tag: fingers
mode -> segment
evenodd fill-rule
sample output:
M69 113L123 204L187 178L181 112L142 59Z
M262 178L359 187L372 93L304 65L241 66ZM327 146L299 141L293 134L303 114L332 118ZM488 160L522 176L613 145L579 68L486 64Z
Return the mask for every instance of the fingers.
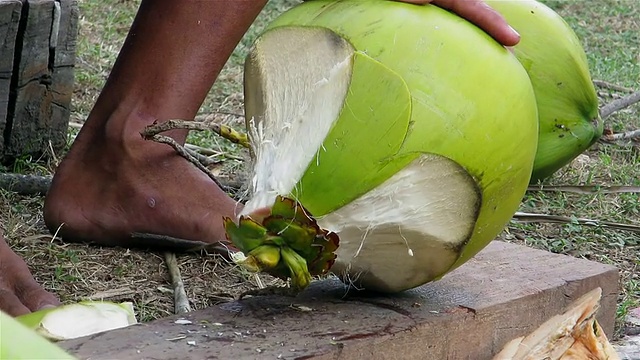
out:
M0 309L8 314L13 317L29 313L32 311L24 305L20 300L13 292L6 289L0 289Z
M45 290L31 278L30 281L21 283L20 287L16 291L16 295L21 301L23 305L31 311L35 311L49 307L54 307L60 305L59 299L49 292Z
M514 46L519 42L520 38L519 34L512 28L508 24L505 19L501 15L482 0L433 0L432 3L440 7L451 11L473 23L485 31L497 41L506 46Z
M486 32L496 40L505 46L514 46L519 42L520 38L519 34L512 28L511 28L503 17L482 0L396 0L402 2L423 5L429 3L433 4L444 9L449 10L461 17L473 23Z
M23 259L13 252L6 243L0 231L0 309L8 313L9 315L16 316L35 311L47 306L57 306L59 303L58 299L52 294L46 291L35 281Z

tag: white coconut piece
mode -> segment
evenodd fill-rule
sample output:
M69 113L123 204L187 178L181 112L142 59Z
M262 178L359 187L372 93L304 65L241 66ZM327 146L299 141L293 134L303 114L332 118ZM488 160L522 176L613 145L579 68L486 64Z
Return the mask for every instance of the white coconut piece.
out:
M251 86L245 86L245 109L247 114L260 114L256 117L247 118L254 159L251 200L246 204L242 214L248 214L258 209L271 206L278 195L289 194L313 159L340 113L348 90L351 76L353 48L348 42L327 29L315 28L303 29L299 28L289 29L283 28L268 36L263 35L256 43L252 52L245 65L245 79L251 79ZM288 85L283 89L282 84Z
M56 308L46 309L19 317L19 321L35 330L42 335L53 340L67 340L125 327L137 323L132 303L128 302L123 303L99 302L89 301L60 306Z
M472 234L481 202L479 189L474 179L461 167L450 159L435 154L424 154L379 186L358 199L318 220L319 226L337 233L340 238L340 245L337 251L337 259L332 271L351 284L368 289L387 292L397 292L418 286L444 273L456 261L461 249Z

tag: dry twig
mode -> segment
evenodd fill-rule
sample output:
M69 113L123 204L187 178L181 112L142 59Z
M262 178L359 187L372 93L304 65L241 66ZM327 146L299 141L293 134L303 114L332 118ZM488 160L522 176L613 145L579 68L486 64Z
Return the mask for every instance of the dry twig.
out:
M170 277L173 288L174 298L174 314L180 314L191 312L191 308L186 293L175 254L171 252L165 252L164 255L165 261Z
M577 186L564 185L558 186L536 185L531 185L528 187L528 191L545 191L566 192L582 194L611 193L636 193L640 192L640 186Z
M618 223L582 218L574 218L556 215L536 214L520 212L516 212L512 220L519 222L553 223L566 223L564 224L576 223L582 225L592 226L637 232L640 232L640 225Z
M594 85L601 88L604 88L616 91L623 92L632 93L634 90L630 88L625 87L611 83L605 81L599 80L593 80Z
M163 143L168 145L172 147L178 154L194 165L200 170L202 171L213 181L221 188L226 191L230 190L225 187L218 180L212 172L208 169L193 156L181 145L176 141L172 138L164 135L154 134L156 135L146 136L144 137L159 143Z
M615 141L620 140L633 139L640 138L640 129L635 129L637 130L634 130L622 133L611 134L603 135L602 140L607 141Z
M236 143L246 148L249 148L249 141L247 135L236 131L228 126L215 123L208 123L192 121L172 119L146 127L142 132L142 136L147 139L164 132L177 129L204 131L212 131L224 138L234 143Z

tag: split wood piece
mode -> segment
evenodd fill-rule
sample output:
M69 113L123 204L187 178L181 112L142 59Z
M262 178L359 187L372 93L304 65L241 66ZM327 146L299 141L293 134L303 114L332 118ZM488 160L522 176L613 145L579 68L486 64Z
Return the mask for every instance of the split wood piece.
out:
M544 323L535 331L528 336L516 338L507 344L499 354L495 356L493 360L535 360L539 359L556 360L577 360L581 359L604 360L619 360L618 356L595 317L600 305L599 303L602 293L602 288L596 288L575 301L564 314L555 316Z
M618 296L618 270L612 266L564 255L555 254L518 245L495 241L475 257L440 280L396 295L382 295L349 291L336 279L317 281L295 298L275 296L256 297L219 304L212 307L87 337L58 343L65 349L81 359L125 359L158 358L202 359L207 358L234 359L339 359L358 360L395 359L433 359L490 360L512 339L529 334L551 317L564 311L571 302L595 288L600 287L603 295L597 319L608 336L612 336ZM179 319L190 320L191 324L183 325L174 323Z
M6 0L0 2L0 36L3 40L0 44L0 134L5 134L6 120L9 114L9 99L11 91L11 82L13 73L15 48L20 20L22 5L21 0ZM4 154L4 141L0 136L0 154Z
M190 312L191 308L189 302L181 276L175 253L169 252L165 252L164 255L165 261L170 277L173 289L174 299L174 314L182 314Z
M60 151L66 144L71 98L73 93L76 40L79 10L77 0L19 0L20 7L11 11L10 23L0 22L0 33L7 31L7 43L3 43L0 58L7 56L12 61L8 99L5 99L6 84L0 84L0 96L7 104L1 112L6 112L1 124L4 146L1 154L9 159L24 155L39 156L49 152L51 147L54 151ZM6 78L5 58L0 68L1 78ZM4 12L5 2L13 5L14 1L2 1L3 5L0 10ZM17 25L17 33L13 33L12 28ZM7 44L14 46L10 50Z

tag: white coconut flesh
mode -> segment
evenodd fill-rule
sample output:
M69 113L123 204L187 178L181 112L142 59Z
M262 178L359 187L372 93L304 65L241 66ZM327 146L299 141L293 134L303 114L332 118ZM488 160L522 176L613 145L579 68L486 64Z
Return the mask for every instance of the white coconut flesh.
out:
M126 327L137 323L134 313L133 307L131 303L125 303L119 304L107 302L85 302L66 305L55 308L42 310L38 312L26 315L20 320L24 324L33 328L42 335L53 340L64 340L77 338L115 329Z
M481 203L481 192L475 180L459 165L446 157L425 153L378 186L346 205L317 219L320 226L338 234L340 239L336 262L331 270L348 283L376 291L395 292L419 286L445 273L455 262L473 232ZM320 28L278 28L267 33L258 40L245 65L245 107L254 160L251 195L241 215L248 215L273 204L277 195L289 196L318 152L322 151L323 141L340 115L349 88L354 50L349 43L329 30Z
M257 209L272 206L278 194L289 194L299 180L321 146L327 134L340 113L349 86L354 50L350 44L330 31L321 29L285 29L273 30L269 36L263 36L257 42L245 65L245 109L255 162L251 187L253 197L242 213L247 214Z
M424 154L379 186L358 199L318 220L320 226L338 234L340 239L336 262L331 270L345 281L358 287L387 292L397 292L423 284L446 272L456 260L473 231L481 201L479 190L474 179L461 167L451 160L438 155Z

